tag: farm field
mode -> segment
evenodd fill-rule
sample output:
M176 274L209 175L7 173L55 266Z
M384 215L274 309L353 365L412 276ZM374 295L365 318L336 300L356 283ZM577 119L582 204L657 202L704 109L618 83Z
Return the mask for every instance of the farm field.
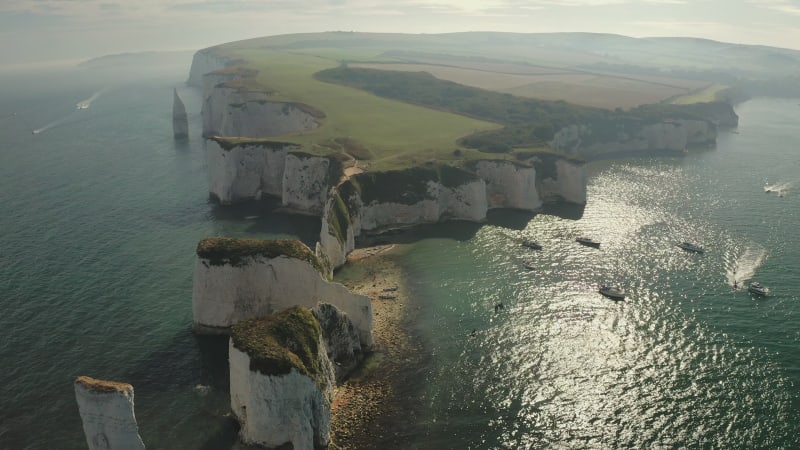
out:
M353 67L414 72L427 72L438 78L483 89L499 91L525 97L547 100L561 100L575 104L609 109L634 107L644 104L656 103L674 97L689 93L708 84L704 81L648 76L639 76L610 73L601 73L575 69L513 64L483 63L472 61L446 61L440 64L406 63L375 63L349 64Z

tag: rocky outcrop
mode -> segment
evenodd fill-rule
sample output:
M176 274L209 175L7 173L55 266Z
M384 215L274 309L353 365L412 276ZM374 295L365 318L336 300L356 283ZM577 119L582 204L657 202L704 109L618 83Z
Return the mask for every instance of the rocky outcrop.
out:
M372 344L372 307L369 297L351 293L343 285L327 281L328 270L310 249L298 241L218 238L207 238L198 243L192 298L194 327L199 332L226 332L230 326L241 321L270 314L295 306L314 307L321 303L334 305L348 316L358 331L362 347L369 348Z
M295 450L310 450L327 447L330 442L331 405L335 383L333 367L326 353L321 330L314 316L306 308L296 307L272 316L240 322L232 328L229 350L231 409L241 424L240 437L244 442L273 448L287 444Z
M177 139L184 139L188 137L188 119L185 106L177 93L177 89L174 89L173 104L173 112L172 116L174 137Z
M679 112L683 117L663 120L647 124L641 124L636 120L621 120L617 122L600 122L596 125L582 124L574 124L563 128L556 132L549 144L554 149L589 160L605 158L620 154L667 152L679 154L685 153L689 148L715 146L718 126L712 121L698 118L688 118L699 116L682 104ZM727 109L732 110L728 104Z
M74 385L76 398L89 450L129 450L144 449L145 447L138 433L138 427L134 412L134 395L133 388L130 384L96 379L84 376L76 378Z
M312 309L312 313L319 323L327 356L333 364L337 381L341 380L348 374L363 360L364 352L362 348L358 331L347 315L334 306L322 303Z

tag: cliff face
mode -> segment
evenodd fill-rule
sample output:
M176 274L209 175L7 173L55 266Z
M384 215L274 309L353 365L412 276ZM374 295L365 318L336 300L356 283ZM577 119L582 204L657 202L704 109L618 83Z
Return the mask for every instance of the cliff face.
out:
M260 144L245 144L236 146L229 150L224 148L216 140L206 140L206 149L208 165L209 194L222 204L229 204L252 199L260 199L263 194L282 198L284 190L283 185L287 153L298 148L291 145L276 145L268 146Z
M110 449L143 450L145 447L138 433L138 427L134 412L134 396L133 387L129 384L95 379L83 376L77 378L74 384L76 398L89 450L106 450Z
M539 190L541 198L544 203L562 201L575 204L586 204L587 198L587 175L584 167L582 163L573 162L565 159L558 159L555 163L556 173L556 177L542 177Z
M312 313L319 323L327 356L333 365L337 380L341 380L349 373L363 360L364 354L360 341L358 330L347 315L332 305L322 303L312 309Z
M542 206L542 199L537 191L536 184L536 170L531 167L522 167L507 161L479 161L476 166L476 172L479 177L486 181L486 188L489 208L508 208L528 210L536 210Z
M372 307L369 297L351 293L343 285L325 280L319 270L304 260L285 256L270 257L258 255L240 257L235 263L216 261L198 254L195 266L192 299L194 328L199 332L224 332L232 325L238 322L284 310L293 306L312 308L321 303L331 304L349 316L357 330L363 347L372 346Z
M481 221L485 219L487 209L485 183L481 180L476 180L458 186L448 187L438 182L428 181L425 185L427 197L411 203L373 201L367 204L362 204L358 218L361 230L374 231L386 228L399 227L428 223L434 223L447 219L457 219L473 221Z
M281 196L282 204L300 213L315 215L321 215L328 191L329 185L338 181L339 170L331 170L332 161L327 158L298 153L287 153L285 160Z
M716 128L711 122L680 119L651 124L630 130L621 129L617 131L615 140L596 140L593 136L592 128L586 125L571 125L558 131L549 145L555 149L589 159L595 159L617 153L626 153L669 152L684 153L688 147L713 145L716 138Z
M208 73L203 76L203 101L201 113L203 121L203 136L248 137L254 138L275 136L292 132L311 130L319 127L318 120L324 117L323 113L300 103L271 101L269 92L250 89L246 80L255 73L244 69L228 69Z

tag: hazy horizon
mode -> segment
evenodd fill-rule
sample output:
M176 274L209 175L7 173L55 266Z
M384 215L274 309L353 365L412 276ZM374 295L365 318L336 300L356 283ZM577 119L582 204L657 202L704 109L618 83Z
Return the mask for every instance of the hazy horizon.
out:
M148 51L191 51L226 42L271 35L307 32L340 31L423 33L442 33L468 31L497 31L526 33L573 32L611 33L637 37L669 36L702 38L725 42L800 49L800 0L750 0L733 3L720 0L653 0L641 1L619 0L489 0L485 1L419 0L392 2L381 0L315 0L262 2L250 0L178 0L127 2L119 0L13 0L0 3L0 50L4 56L0 69L51 65L56 62L85 60L109 54Z

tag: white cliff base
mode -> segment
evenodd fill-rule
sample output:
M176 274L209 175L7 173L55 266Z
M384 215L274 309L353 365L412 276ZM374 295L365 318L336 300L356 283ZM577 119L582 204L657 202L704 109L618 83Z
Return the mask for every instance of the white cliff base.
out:
M79 377L75 382L75 394L89 450L143 450L145 447L138 433L138 427L134 412L134 396L133 387L129 384L98 380L87 377Z

